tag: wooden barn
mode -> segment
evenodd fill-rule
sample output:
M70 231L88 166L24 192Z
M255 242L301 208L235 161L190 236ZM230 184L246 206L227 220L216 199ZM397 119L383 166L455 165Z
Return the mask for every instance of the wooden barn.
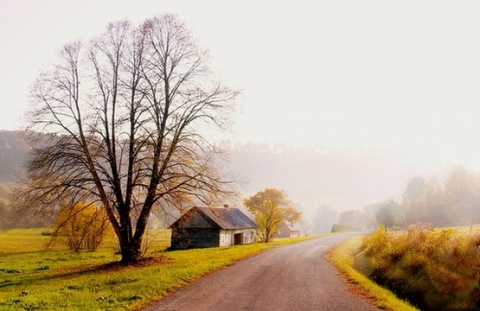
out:
M277 232L275 233L273 237L279 238L288 237L299 237L301 232L300 228L295 224L292 223L288 221L283 221L279 224Z
M231 208L227 206L220 208L202 207L194 206L168 227L172 229L171 244L171 248L176 249L214 247L247 244L255 242L257 224L237 208Z

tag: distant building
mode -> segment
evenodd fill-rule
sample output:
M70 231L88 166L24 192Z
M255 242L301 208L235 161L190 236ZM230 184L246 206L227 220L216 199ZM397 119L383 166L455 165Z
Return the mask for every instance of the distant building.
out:
M226 206L222 208L200 207L194 206L168 227L172 229L171 248L177 249L190 248L198 248L227 246L243 244L247 244L255 242L257 225L239 209Z
M301 233L301 229L295 224L292 223L288 221L282 221L278 227L278 231L272 236L275 238L295 237L299 237Z

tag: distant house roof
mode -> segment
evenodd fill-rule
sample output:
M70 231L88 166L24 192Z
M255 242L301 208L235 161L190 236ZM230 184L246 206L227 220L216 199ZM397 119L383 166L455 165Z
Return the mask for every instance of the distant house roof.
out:
M194 206L189 210L169 227L176 227L180 226L180 222L196 212L212 222L220 228L225 230L238 229L257 228L256 223L243 213L240 209L227 207L222 208L202 207Z
M290 222L291 221L283 221L283 222L288 229L292 232L300 232L301 230L299 226L298 225L298 224Z

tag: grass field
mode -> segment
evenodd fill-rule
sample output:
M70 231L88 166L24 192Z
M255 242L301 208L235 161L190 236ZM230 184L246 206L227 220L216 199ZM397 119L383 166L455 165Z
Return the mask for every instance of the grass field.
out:
M262 243L221 248L197 249L178 251L165 251L169 244L170 235L168 231L150 231L146 238L149 245L147 255L151 260L133 267L120 267L110 263L120 261L120 256L115 254L118 249L112 241L106 243L95 252L73 252L66 249L61 243L57 243L48 249L44 249L50 240L49 236L42 235L42 229L30 229L28 230L18 230L0 231L0 310L136 310L149 303L160 299L168 293L208 273L232 264L239 260L280 244L297 242L314 236L291 239L279 239L268 245Z

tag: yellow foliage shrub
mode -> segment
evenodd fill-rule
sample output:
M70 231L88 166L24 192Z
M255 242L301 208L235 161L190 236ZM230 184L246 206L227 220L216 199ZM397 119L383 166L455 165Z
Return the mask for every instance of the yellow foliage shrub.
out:
M356 262L361 264L361 272L367 272L369 277L378 283L387 287L401 297L409 300L424 310L469 310L477 306L479 300L480 262L479 236L459 233L453 230L436 230L426 227L411 226L405 233L391 233L381 228L363 239L361 252L357 256Z
M113 229L111 226L105 211L94 204L78 203L73 206L66 206L61 209L56 219L55 225L57 235L66 236L69 248L76 251L83 249L93 251L97 249L105 236L109 236L113 234Z

